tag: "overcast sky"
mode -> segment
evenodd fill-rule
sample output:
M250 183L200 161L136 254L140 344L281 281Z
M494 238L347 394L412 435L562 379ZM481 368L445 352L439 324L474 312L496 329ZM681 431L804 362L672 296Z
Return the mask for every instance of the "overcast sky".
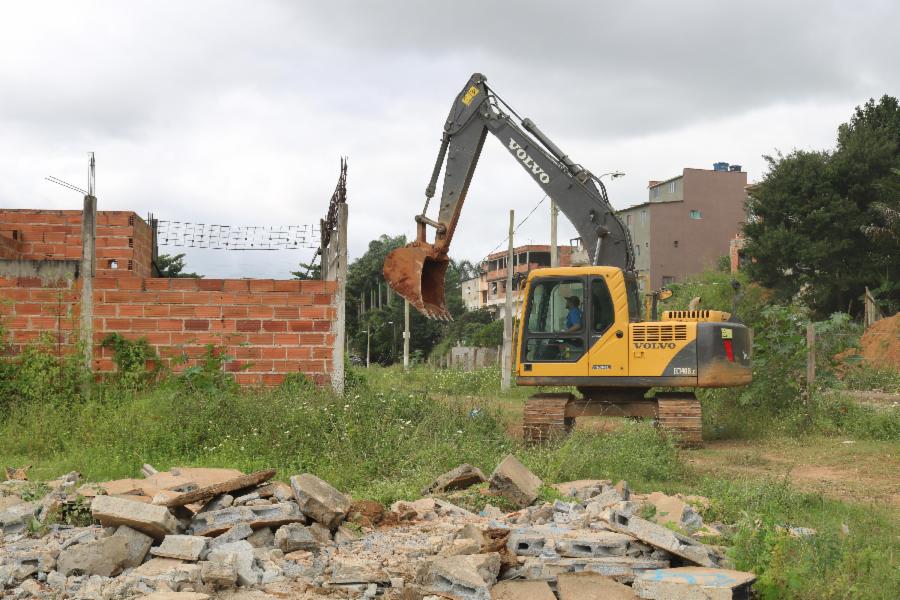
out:
M621 169L626 175L607 186L616 208L645 201L647 180L674 177L685 167L709 168L718 160L742 164L752 181L763 175L762 155L799 148L823 149L833 144L836 126L869 97L900 94L900 4L889 0L845 2L638 2L344 1L27 1L4 0L0 8L0 207L80 209L80 195L43 180L48 174L85 187L88 150L96 152L99 209L153 212L160 219L239 225L318 224L334 188L340 155L349 156L350 259L363 253L369 240L383 233L412 235L450 104L473 71L484 72L490 85L523 115L532 118L563 150L597 174ZM522 218L542 199L542 192L495 140L487 141L450 254L457 258L480 259L505 237L510 207ZM314 251L238 252L188 250L188 267L210 276L284 277ZM517 243L548 243L549 211L545 202L519 231ZM567 222L559 239L575 236Z

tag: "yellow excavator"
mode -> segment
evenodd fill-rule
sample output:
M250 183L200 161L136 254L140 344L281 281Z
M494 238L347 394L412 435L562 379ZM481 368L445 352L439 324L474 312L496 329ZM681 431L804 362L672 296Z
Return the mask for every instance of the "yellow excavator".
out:
M451 319L444 300L444 279L449 260L449 248L486 135L494 135L574 225L588 254L590 265L534 269L527 277L514 347L516 385L576 387L580 397L568 392L535 394L525 402L523 435L527 441L543 441L571 430L578 416L623 416L652 418L678 436L682 445L702 445L701 405L690 388L743 386L751 381L752 331L729 313L712 310L665 311L657 318L655 295L651 320L643 321L630 234L612 207L602 181L565 154L529 119L522 119L488 86L484 76L476 72L455 99L444 127L440 149L426 192L425 209L416 218L417 240L390 253L384 262L384 274L390 286L428 318ZM426 213L443 167L444 179L437 220L429 218ZM426 241L427 226L436 229L433 243ZM658 391L648 397L650 389L678 388L678 391Z

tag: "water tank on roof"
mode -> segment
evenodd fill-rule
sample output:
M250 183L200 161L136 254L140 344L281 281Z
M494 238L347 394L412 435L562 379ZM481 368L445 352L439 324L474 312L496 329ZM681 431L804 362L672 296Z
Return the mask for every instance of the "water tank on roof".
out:
M729 165L729 163L725 162L717 162L713 164L714 171L728 171Z
M742 166L737 164L734 164L729 166L729 171L732 172L741 172Z

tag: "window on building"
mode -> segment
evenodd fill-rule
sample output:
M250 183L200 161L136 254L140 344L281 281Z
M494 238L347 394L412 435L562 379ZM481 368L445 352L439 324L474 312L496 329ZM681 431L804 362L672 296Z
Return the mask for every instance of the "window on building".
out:
M664 275L662 278L662 282L663 286L669 285L674 283L676 281L675 280L674 276L670 276Z
M676 183L673 179L673 181L669 182L669 192L670 194L674 194L676 189Z
M658 186L651 189L651 197L654 198L658 198L660 194L660 187Z
M640 224L643 224L642 225L646 224L647 216L647 211L648 210L644 209L640 211Z
M699 220L702 218L702 214L700 210L691 210L690 213L690 218L694 220Z
M637 243L634 247L635 254L636 256L640 256L640 245L638 244Z
M632 215L630 214L626 214L626 225L630 227L631 223L631 219Z

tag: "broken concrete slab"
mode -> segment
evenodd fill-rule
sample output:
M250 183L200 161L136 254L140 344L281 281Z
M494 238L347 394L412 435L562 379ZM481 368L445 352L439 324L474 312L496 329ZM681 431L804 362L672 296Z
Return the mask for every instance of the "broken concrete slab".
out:
M613 579L596 573L585 572L581 573L564 573L559 576L557 582L557 589L560 600L629 600L637 598L631 587L619 583Z
M699 567L681 567L677 568L655 570L646 572L637 577L634 583L634 590L640 598L655 600L750 600L751 587L756 578L753 573L722 569Z
M155 557L142 564L133 571L134 574L148 578L154 578L167 573L174 571L185 563L181 560L175 559Z
M18 533L24 530L42 507L41 501L32 501L13 504L0 512L0 533L5 535L13 533Z
M194 535L215 536L225 532L239 524L246 524L255 530L264 527L276 527L293 522L305 522L305 517L301 513L297 504L293 502L284 502L276 504L270 504L259 506L249 506L231 507L215 511L197 513L191 522L191 530Z
M210 552L207 559L212 562L233 560L237 577L238 583L244 586L248 586L257 584L259 580L259 576L253 567L254 559L254 549L250 543L245 540L225 544ZM228 555L233 555L234 559L227 559Z
M169 507L182 506L204 501L219 495L249 487L258 485L270 479L276 474L276 470L270 469L246 475L241 475L184 493L175 498L167 499L162 505ZM195 480L199 478L198 470L184 469L182 471L193 475ZM155 478L164 474L160 473Z
M326 482L311 474L306 473L291 477L290 482L296 499L302 513L317 522L331 529L335 529L346 516L351 506L349 499L343 494Z
M185 592L163 591L158 591L142 596L142 600L208 600L212 597L208 594L198 592Z
M427 591L438 594L448 594L468 600L490 600L490 587L495 584L502 560L497 552L488 554L460 555L429 559L420 567L416 577L418 583Z
M122 525L117 528L114 536L125 537L127 545L127 558L123 565L124 568L133 568L139 566L145 558L153 542L153 538L126 525Z
M464 489L487 480L484 474L480 469L469 464L462 464L448 472L443 474L435 479L431 484L422 490L422 496L426 495Z
M553 593L548 583L541 581L502 581L491 587L490 594L491 600L556 600L556 596Z
M491 475L489 489L502 496L518 508L522 508L529 505L537 498L542 481L532 473L514 456L510 454L499 464Z
M199 563L201 567L201 578L204 583L220 589L234 587L237 582L237 569L236 562L237 558L235 553L228 553L224 554L216 554L213 558L213 560L203 561Z
M607 522L610 528L618 532L632 536L650 545L670 552L701 566L710 567L717 567L724 563L724 557L712 548L689 537L677 533L666 528L636 516L628 516L615 510L610 510L607 514Z
M356 559L346 558L334 561L330 582L333 585L345 585L379 583L388 583L390 578L377 564L374 565L368 562Z
M170 534L176 533L178 529L178 522L167 508L121 498L116 498L109 496L96 496L91 504L92 516L99 521L104 527L126 525L158 540Z
M209 539L203 536L181 535L167 535L163 540L160 546L151 549L152 555L161 557L192 561L197 561L206 549Z
M655 513L653 517L656 523L663 525L670 524L674 525L690 532L700 529L703 525L703 521L700 515L686 502L676 497L659 492L653 492L646 497L645 501L655 507Z
M255 548L271 547L275 544L274 535L270 527L263 527L258 529L252 534L245 539Z
M96 575L107 577L113 576L121 572L129 558L129 550L127 537L114 535L109 537L74 545L60 552L57 561L56 570L67 576L71 574Z
M225 532L209 541L209 548L211 550L224 544L242 540L247 538L253 534L253 529L246 523L241 523L229 529Z
M321 541L316 537L311 529L299 523L292 523L280 527L275 533L275 545L286 554L300 550L312 552L318 552L321 546Z

